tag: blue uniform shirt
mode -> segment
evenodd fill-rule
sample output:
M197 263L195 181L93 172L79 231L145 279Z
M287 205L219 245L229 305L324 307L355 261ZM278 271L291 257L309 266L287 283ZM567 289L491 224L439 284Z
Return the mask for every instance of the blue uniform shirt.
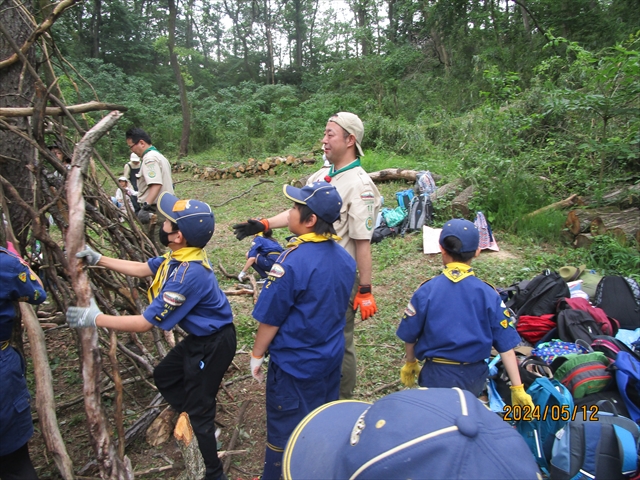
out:
M38 281L36 276L22 259L10 252L4 248L0 247L0 341L4 341L10 339L13 325L13 320L16 316L14 301L25 301L32 304L39 304L46 300L46 294L43 288Z
M12 347L6 345L0 345L0 385L2 389L0 396L0 456L8 455L23 446L33 434L33 425L31 417L30 397L25 378L25 362L19 353ZM46 298L46 293L38 281L36 276L21 258L8 251L0 246L0 342L4 342L11 337L13 322L16 316L15 301L25 301L32 304L41 304Z
M249 258L255 257L259 254L264 256L272 252L276 252L279 253L283 252L283 248L277 241L265 238L262 236L256 236L253 240L248 255Z
M173 259L170 262L167 278L160 292L143 314L144 318L151 323L165 330L169 330L178 324L188 333L198 336L207 336L217 331L222 327L233 322L233 318L231 308L227 298L220 289L213 271L205 267L198 261L181 262ZM164 257L154 257L147 262L154 276L164 259Z
M252 315L258 322L280 327L269 348L271 359L284 371L295 378L306 379L320 376L331 371L341 364L344 353L344 330L350 295L355 279L356 263L346 250L334 241L305 242L286 250L278 259L269 273L269 279L262 290Z
M492 345L500 352L505 352L518 345L521 340L511 322L508 311L497 292L490 286L474 276L470 276L455 284L444 275L439 275L421 285L414 293L405 311L396 333L399 338L407 343L415 343L414 349L416 357L421 360L428 357L437 357L464 363L472 363L481 361L489 357Z

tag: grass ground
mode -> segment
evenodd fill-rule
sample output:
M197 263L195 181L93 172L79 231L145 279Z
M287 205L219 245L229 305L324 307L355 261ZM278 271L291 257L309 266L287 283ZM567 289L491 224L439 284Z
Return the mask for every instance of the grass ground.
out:
M356 398L371 401L402 387L399 382L399 370L403 363L403 346L394 334L401 315L414 290L425 280L440 273L441 263L439 255L423 255L421 234L412 233L373 245L373 290L379 310L373 319L357 323L355 332L358 358L358 382L355 393ZM282 194L282 185L314 171L318 166L311 166L279 171L275 176L209 181L198 180L188 173L175 174L176 196L183 198L196 198L211 204L216 218L216 231L207 249L222 289L232 288L238 283L218 273L217 265L222 265L230 273L238 273L244 263L250 240L238 241L233 235L232 225L255 216L269 217L291 206ZM228 449L241 406L246 402L250 402L238 431L235 449L245 451L232 457L230 479L250 479L261 474L265 438L264 387L249 376L248 357L257 325L251 316L253 302L251 296L230 296L238 338L238 354L225 379L228 384L218 395L218 421L222 424L221 449ZM563 246L541 244L526 238L518 238L499 232L494 233L502 251L483 253L474 263L478 276L497 286L507 286L517 280L532 277L545 268L556 269L563 265L577 263L581 254ZM54 377L57 403L64 403L81 394L81 379L78 372L77 351L73 345L73 332L64 327L46 334ZM140 472L167 464L166 458L174 462L174 468L136 477L176 479L181 470L181 457L172 440L153 448L141 438L127 450L135 471ZM85 425L82 404L78 403L59 412L59 422L75 465L78 469L93 457ZM127 420L129 424L141 413L155 393L142 381L128 387L124 398ZM52 460L46 453L41 435L37 432L32 443L32 454L41 478L59 478ZM379 189L388 202L394 198L395 192L410 187L404 182L380 183ZM106 393L103 399L108 413L112 415L112 393ZM370 171L384 166L373 157L372 166L364 165ZM274 236L282 243L289 232L277 231ZM94 478L98 472L89 468L82 478ZM149 333L142 340L151 344ZM271 182L257 184L265 179Z

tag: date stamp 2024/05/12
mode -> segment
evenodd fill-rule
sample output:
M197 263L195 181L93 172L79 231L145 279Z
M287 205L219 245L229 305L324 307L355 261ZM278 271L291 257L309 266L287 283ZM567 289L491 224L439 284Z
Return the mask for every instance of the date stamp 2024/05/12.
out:
M599 406L595 405L586 405L569 407L569 405L548 405L543 408L537 405L533 407L527 405L523 406L517 405L505 405L503 408L503 421L544 421L548 420L555 421L572 421L581 418L585 421L598 421Z

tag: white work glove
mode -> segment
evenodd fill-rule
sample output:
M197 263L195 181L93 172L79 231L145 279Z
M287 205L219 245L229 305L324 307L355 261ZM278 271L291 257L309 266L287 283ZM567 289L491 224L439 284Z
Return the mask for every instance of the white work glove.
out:
M102 313L92 297L89 307L75 307L73 306L69 307L66 314L67 322L71 328L96 327L96 317Z
M241 271L237 277L240 282L244 282L248 275L245 271Z
M254 357L253 353L251 353L250 364L251 374L257 381L262 382L264 381L264 375L261 369L261 367L264 361L264 355L258 358Z
M100 260L103 255L95 251L88 246L85 246L84 250L82 250L76 253L76 258L84 258L85 262L90 266L95 266Z

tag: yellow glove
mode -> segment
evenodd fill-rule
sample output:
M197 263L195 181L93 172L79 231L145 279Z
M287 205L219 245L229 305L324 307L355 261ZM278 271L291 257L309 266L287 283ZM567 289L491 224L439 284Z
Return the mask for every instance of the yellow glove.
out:
M535 406L530 395L526 393L522 384L517 386L510 386L511 394L511 402L513 406L518 405L522 407L525 406L529 406L533 410L534 406Z
M401 369L401 380L404 385L408 387L411 387L415 385L416 378L420 371L420 366L417 359L412 362L406 362L404 366Z

